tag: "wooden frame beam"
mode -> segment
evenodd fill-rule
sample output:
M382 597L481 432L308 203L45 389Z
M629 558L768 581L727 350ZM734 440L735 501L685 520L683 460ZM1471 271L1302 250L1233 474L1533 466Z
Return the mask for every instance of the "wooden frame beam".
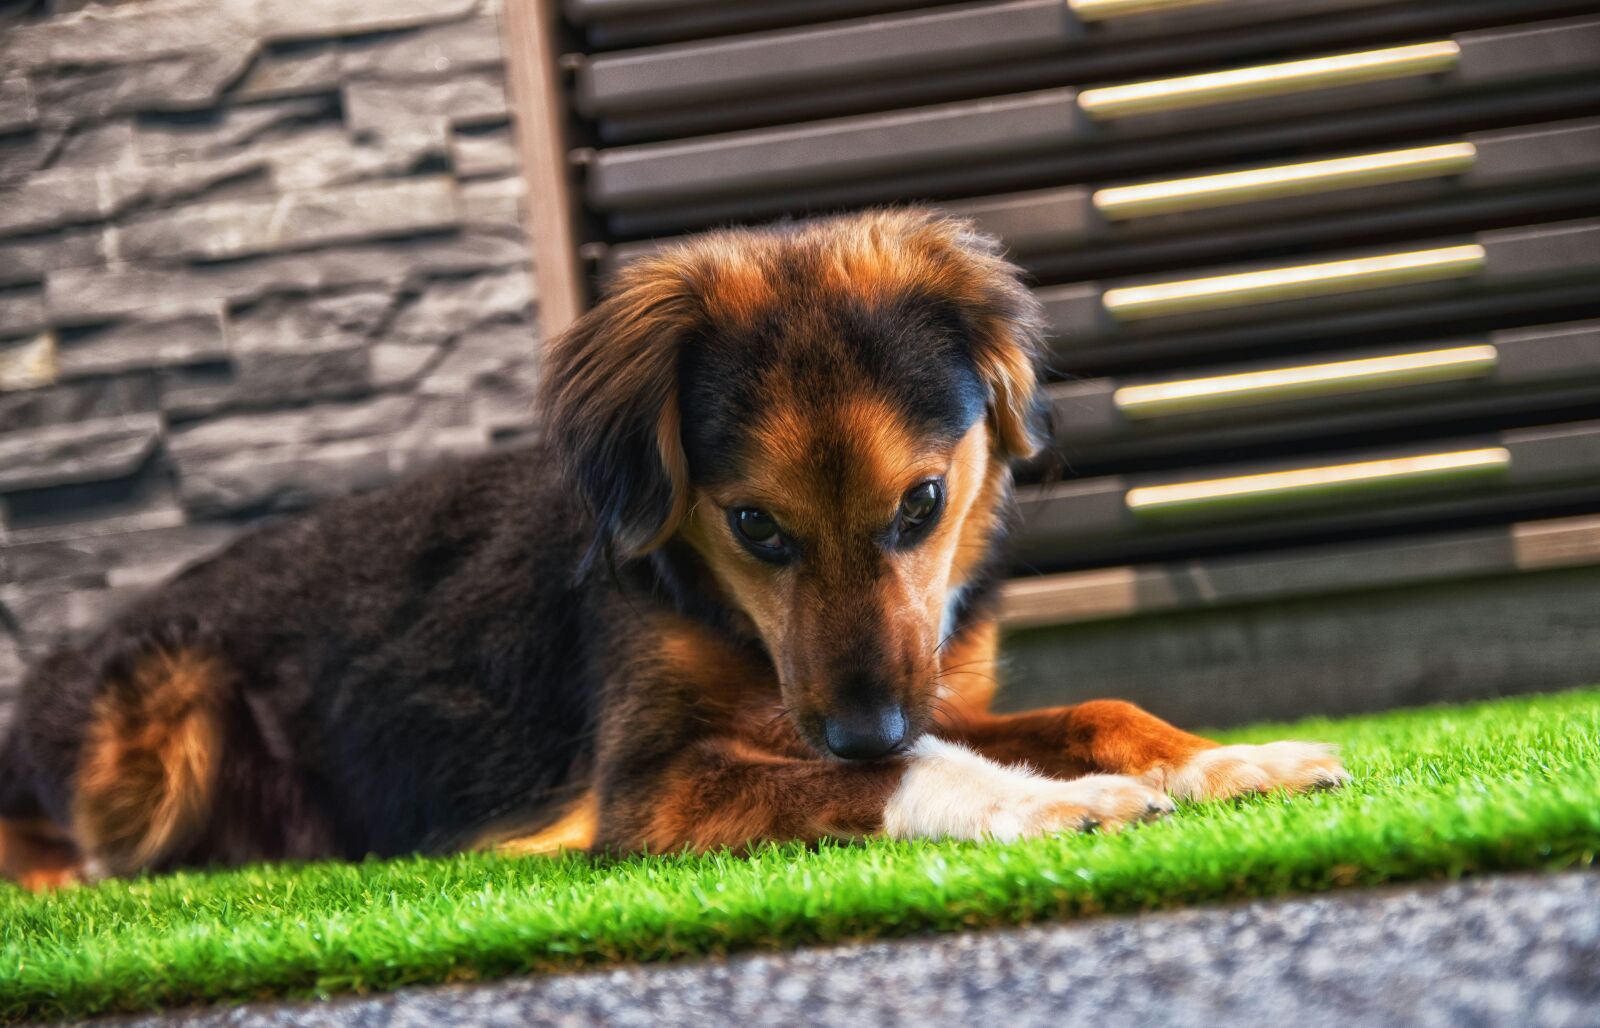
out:
M504 0L501 26L517 148L525 190L523 203L537 285L538 323L543 339L551 338L571 323L585 308L586 288L578 261L573 169L568 160L567 115L559 63L561 16L557 0Z

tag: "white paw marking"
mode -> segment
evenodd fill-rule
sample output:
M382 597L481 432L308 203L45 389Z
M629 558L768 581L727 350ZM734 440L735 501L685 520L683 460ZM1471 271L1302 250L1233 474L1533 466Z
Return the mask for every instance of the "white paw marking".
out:
M1094 775L1068 781L1047 778L1021 767L1004 767L960 745L925 736L908 751L909 761L900 784L884 810L885 833L894 838L993 839L1007 841L1050 833L1098 828L1115 831L1126 824L1160 817L1174 809L1171 800L1159 791L1127 775Z
M1218 799L1282 789L1293 792L1342 786L1350 777L1331 746L1319 743L1281 741L1259 745L1229 745L1203 751L1187 764L1166 776L1166 787L1173 796L1182 799Z

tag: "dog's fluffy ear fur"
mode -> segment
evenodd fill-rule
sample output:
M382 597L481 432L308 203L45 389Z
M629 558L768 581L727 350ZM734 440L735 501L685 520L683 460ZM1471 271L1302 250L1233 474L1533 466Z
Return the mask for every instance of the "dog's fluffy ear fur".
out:
M597 538L585 565L601 554L626 558L648 552L675 532L688 500L688 475L679 429L677 362L683 338L698 325L702 311L687 268L667 256L641 260L625 270L610 295L554 340L545 351L542 379L546 427L596 521Z
M1046 418L1040 402L1039 379L1045 352L1045 319L1039 302L1021 280L1018 268L1005 259L1000 243L963 220L923 215L922 231L936 235L944 245L946 258L936 279L941 292L955 300L970 337L972 361L989 392L989 420L996 444L1006 458L1025 459L1035 456L1041 447Z

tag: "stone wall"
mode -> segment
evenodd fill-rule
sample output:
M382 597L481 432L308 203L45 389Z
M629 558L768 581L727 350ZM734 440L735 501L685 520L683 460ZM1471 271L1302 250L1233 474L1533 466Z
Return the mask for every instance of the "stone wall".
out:
M372 487L432 460L482 448L526 430L534 345L532 290L494 0L0 0L0 717L27 661L64 634L90 626L111 606L223 544L251 523L344 492Z

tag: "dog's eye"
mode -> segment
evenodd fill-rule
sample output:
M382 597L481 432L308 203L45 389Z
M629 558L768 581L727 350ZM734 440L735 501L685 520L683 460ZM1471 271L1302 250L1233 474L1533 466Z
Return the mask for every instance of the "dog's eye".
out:
M933 522L942 507L943 492L940 482L929 479L910 488L902 498L898 528L902 538L913 536Z
M753 553L766 559L780 561L785 558L787 549L786 542L776 521L771 514L756 508L745 507L729 510L729 520L735 533Z

